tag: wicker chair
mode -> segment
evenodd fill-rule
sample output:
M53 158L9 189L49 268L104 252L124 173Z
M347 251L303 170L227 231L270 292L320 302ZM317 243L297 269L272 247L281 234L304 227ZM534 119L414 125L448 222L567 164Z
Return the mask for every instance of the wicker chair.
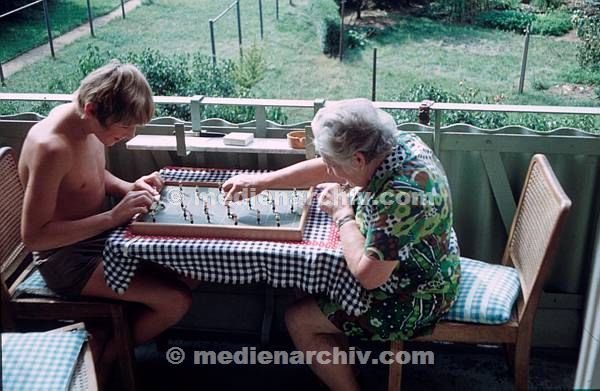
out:
M497 325L489 325L443 321L437 325L432 335L416 338L419 341L445 341L467 343L492 343L503 344L507 347L509 363L513 366L515 390L523 390L528 388L529 357L534 317L545 279L550 269L550 262L556 250L559 235L572 203L563 190L545 156L539 154L533 156L512 224L502 261L503 265L517 268L521 285L521 294L513 311L512 319L508 323ZM401 389L401 364L395 363L389 366L388 391ZM396 353L403 349L403 342L391 342L390 350Z
M81 298L47 297L15 295L17 288L34 270L34 265L31 261L31 257L21 240L20 229L22 206L24 191L18 175L17 165L15 155L11 147L0 148L0 176L2 183L0 190L0 256L2 307L2 328L9 330L15 328L16 321L20 319L39 320L63 320L86 321L94 319L110 319L112 326L113 335L119 348L118 358L124 385L128 390L135 389L133 342L131 336L131 329L126 312L126 304L123 302L99 299Z

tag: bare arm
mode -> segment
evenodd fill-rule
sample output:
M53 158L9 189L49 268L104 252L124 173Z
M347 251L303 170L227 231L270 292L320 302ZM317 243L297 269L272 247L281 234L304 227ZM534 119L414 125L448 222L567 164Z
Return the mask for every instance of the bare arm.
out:
M365 238L359 229L358 225L355 220L350 220L341 226L339 233L345 259L349 270L365 289L374 289L385 283L390 277L394 269L398 263L397 261L382 261L369 257L365 251ZM319 199L319 206L336 221L346 216L354 216L354 212L349 203L347 195L341 191L340 186L336 184L331 184L325 186Z
M343 225L340 229L340 240L342 244L345 259L349 270L365 289L374 289L385 283L390 277L394 269L398 263L397 261L380 261L372 258L365 254L364 247L365 239L354 220Z
M130 191L134 189L134 184L121 179L117 177L105 169L104 171L105 181L106 194L112 196L119 198L119 199L123 197Z
M58 145L49 143L39 145L31 158L31 162L28 168L28 175L22 214L21 233L24 244L31 250L38 251L51 249L69 245L94 236L106 230L127 222L135 213L143 213L147 211L147 206L151 204L153 198L145 191L131 192L112 210L76 220L53 220L56 211L59 187L62 180L71 168L71 160L69 150Z
M141 177L133 183L125 181L117 177L105 169L105 185L107 194L118 198L122 198L128 193L132 191L145 190L154 195L158 194L164 185L164 181L158 172L154 172L148 175Z
M228 193L227 198L232 199L244 189L253 189L258 193L266 189L279 188L305 188L326 182L341 182L341 179L328 172L326 165L321 158L303 161L295 164L272 172L260 174L246 175L239 175L231 178L223 184L223 189Z

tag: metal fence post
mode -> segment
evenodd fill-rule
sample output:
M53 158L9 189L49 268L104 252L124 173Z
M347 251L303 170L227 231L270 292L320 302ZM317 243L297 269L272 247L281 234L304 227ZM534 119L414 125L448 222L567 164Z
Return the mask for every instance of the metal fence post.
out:
M260 26L260 30L261 40L263 40L264 33L263 24L263 19L262 4L262 0L259 0L259 12Z
M240 53L240 58L243 57L242 38L241 17L239 0L237 0L236 3L237 22L238 32L239 49Z
M90 0L87 0L87 6L88 18L90 27L90 31L92 36L95 37L93 26L93 20L91 8Z
M528 49L530 37L530 26L528 26L525 33L525 38L523 54L522 59L520 79L519 84L518 93L521 94L523 93L523 89L525 76L526 67L527 63Z
M119 1L121 2L122 16L124 20L126 17L125 9L124 4L124 0Z
M343 58L343 46L344 26L344 22L345 2L347 0L341 0L340 5L341 5L340 14L340 26L339 47L339 58L341 62Z
M276 20L279 20L279 0L276 0Z
M377 65L377 48L373 48L373 59L372 80L372 101L375 102L376 100L376 85Z
M53 41L50 22L47 0L43 0L43 4L44 14L46 24L49 43L52 57L54 58L55 56Z
M209 22L210 35L211 43L211 47L213 63L213 66L216 66L216 50L215 46L214 29L214 20L210 19Z

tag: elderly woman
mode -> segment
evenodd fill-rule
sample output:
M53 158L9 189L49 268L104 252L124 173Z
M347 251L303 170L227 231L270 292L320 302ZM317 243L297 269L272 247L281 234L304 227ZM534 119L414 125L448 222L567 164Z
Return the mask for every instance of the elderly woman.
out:
M321 158L305 161L277 171L256 175L243 175L232 178L223 185L231 198L247 188L253 188L257 191L286 186L297 187L323 184L319 202L321 209L330 215L338 228L343 251L349 270L364 288L372 292L369 311L359 316L349 315L337 304L323 297L304 297L286 312L286 324L296 347L304 351L333 351L334 347L347 348L346 335L375 341L404 340L430 333L437 322L449 308L457 294L460 271L458 249L452 226L452 208L448 182L442 165L429 148L415 135L398 131L392 117L363 98L328 105L319 111L312 122L315 146ZM333 390L359 389L350 365L325 365L312 362L312 370ZM353 188L349 195L344 192L349 184Z

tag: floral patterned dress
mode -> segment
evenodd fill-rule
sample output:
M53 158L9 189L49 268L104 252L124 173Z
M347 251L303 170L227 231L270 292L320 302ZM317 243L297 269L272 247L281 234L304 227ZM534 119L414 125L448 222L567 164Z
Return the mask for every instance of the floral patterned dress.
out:
M324 297L317 298L319 306L328 319L347 335L374 341L403 340L431 333L437 321L447 312L457 295L460 275L459 251L453 227L452 207L447 177L440 162L429 147L413 134L400 132L397 138L397 145L376 170L369 184L352 195L352 203L359 228L365 239L365 251L370 257L383 261L399 261L387 283L368 292L370 308L360 316L349 315L337 304Z

